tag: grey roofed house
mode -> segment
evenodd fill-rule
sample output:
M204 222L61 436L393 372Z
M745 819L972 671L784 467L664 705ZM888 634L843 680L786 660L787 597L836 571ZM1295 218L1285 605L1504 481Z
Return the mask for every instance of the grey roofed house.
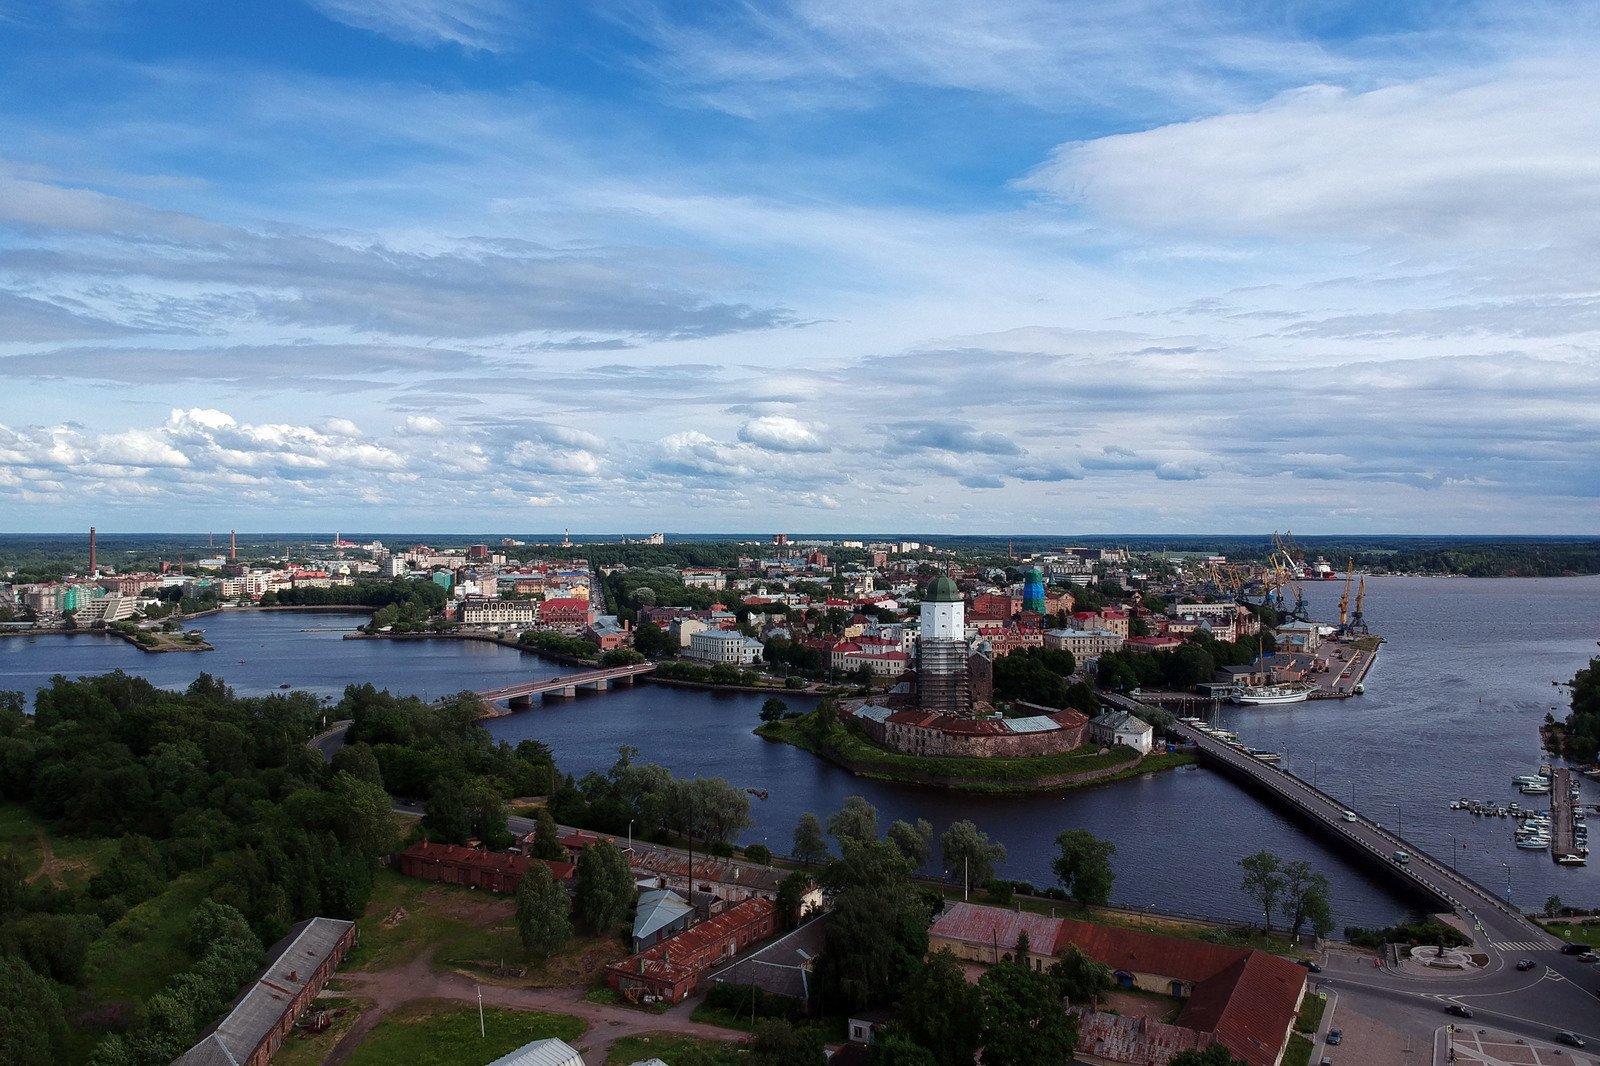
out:
M245 1066L253 1061L264 1062L276 1048L344 956L355 937L354 922L318 917L299 924L270 950L268 964L220 1021L208 1030L196 1045L173 1062L173 1066Z
M577 1051L560 1039L550 1038L531 1042L491 1062L486 1066L585 1066L584 1061Z
M633 951L642 951L668 936L688 928L693 921L695 908L679 894L669 889L655 888L642 892L639 898L633 932Z

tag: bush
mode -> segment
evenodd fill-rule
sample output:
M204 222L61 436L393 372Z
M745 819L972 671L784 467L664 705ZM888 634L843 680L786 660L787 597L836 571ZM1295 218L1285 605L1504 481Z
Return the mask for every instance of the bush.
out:
M713 855L722 858L732 858L734 851L733 846L726 841L720 840L710 842L707 850Z
M1448 947L1466 945L1470 940L1459 931L1434 919L1430 918L1425 921L1399 924L1384 928L1367 928L1351 926L1344 928L1345 938L1354 946L1378 949L1389 943L1404 943L1414 947L1425 944L1442 944Z
M744 856L748 861L770 865L772 860L772 855L769 848L763 844L752 844L744 848Z
M766 992L750 984L719 983L714 985L708 993L705 1002L708 1007L735 1017L749 1018L752 1010L752 997L754 997L754 1012L757 1019L777 1019L799 1024L804 1018L803 1004L798 998Z
M1008 906L1012 903L1014 891L1013 883L1007 880L995 879L989 882L987 889L987 894L997 905Z

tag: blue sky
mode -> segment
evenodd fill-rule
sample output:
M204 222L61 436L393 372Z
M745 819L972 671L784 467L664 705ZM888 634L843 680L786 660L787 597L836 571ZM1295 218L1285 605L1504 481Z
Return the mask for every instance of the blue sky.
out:
M9 532L67 529L322 528L657 530L1198 531L1593 533L1600 513L1600 127L1595 5L821 0L761 4L468 0L285 0L281 3L102 0L0 0L0 527Z

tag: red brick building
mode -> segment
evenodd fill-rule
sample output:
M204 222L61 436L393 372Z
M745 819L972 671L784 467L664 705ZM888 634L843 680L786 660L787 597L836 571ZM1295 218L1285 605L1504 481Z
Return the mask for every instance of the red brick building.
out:
M757 898L739 903L713 918L652 946L644 951L607 966L607 983L614 990L652 996L674 1003L680 1002L694 990L701 974L716 964L731 958L747 947L771 936L777 927L776 906L771 900Z
M517 883L533 862L544 862L551 870L554 880L564 883L573 877L576 867L569 863L549 861L461 846L429 843L425 841L411 845L399 856L399 870L402 875L438 882L470 886L504 894L514 893Z
M356 923L319 917L296 925L288 936L268 951L269 964L232 1008L194 1047L174 1061L173 1066L265 1066L357 941Z
M544 600L539 609L539 616L542 623L549 627L565 630L582 630L592 622L594 617L589 599L573 598L556 598Z

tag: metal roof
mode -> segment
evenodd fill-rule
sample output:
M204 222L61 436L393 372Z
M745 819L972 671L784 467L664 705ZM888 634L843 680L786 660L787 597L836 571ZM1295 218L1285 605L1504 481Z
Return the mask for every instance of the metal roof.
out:
M1048 716L1035 716L1003 720L1002 725L1008 730L1014 733L1030 733L1054 731L1060 729L1059 724Z
M676 921L684 915L693 912L694 908L678 894L668 889L652 889L641 894L638 902L636 919L633 929L634 940L643 940Z
M579 1053L560 1039L550 1038L531 1042L488 1064L488 1066L586 1066Z
M855 713L857 718L869 719L881 723L894 712L892 708L869 704L858 709Z

